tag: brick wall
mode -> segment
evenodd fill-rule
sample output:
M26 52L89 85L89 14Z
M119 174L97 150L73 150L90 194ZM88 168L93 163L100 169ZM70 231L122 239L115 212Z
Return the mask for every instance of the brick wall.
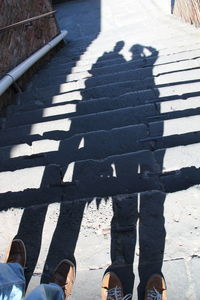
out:
M21 25L3 32L0 32L0 78L8 71L16 66L28 57L37 50L43 46L59 33L59 29L54 16L47 17L37 20L25 25ZM46 13L53 10L51 4L49 0L0 0L0 29L8 25L36 16Z
M193 24L197 27L200 27L200 0L171 0L172 6L172 10L173 14L180 17L191 24Z

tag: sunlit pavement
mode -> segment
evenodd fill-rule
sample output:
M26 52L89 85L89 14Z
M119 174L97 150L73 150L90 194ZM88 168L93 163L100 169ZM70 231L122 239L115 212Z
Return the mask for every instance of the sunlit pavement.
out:
M28 257L26 275L30 290L38 283L43 272L42 281L49 281L51 271L61 259L68 258L76 262L77 274L72 299L99 299L101 294L101 279L106 269L111 265L121 278L126 293L133 291L133 299L143 299L145 283L150 275L162 271L167 283L169 299L199 300L199 286L200 248L199 244L200 226L199 220L200 148L200 84L200 43L198 30L165 13L154 1L146 0L114 0L80 0L67 2L56 6L57 18L61 28L69 30L65 46L34 77L24 93L20 94L16 105L10 107L0 135L0 191L1 205L0 232L0 256L3 260L6 247L15 235L23 239L27 247Z

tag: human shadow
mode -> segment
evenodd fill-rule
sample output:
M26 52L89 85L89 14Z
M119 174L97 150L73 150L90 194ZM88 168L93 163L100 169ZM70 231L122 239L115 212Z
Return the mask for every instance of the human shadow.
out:
M137 258L135 264L135 266L138 262L139 283L138 288L138 299L144 299L144 292L147 281L152 274L161 274L164 253L165 239L165 232L163 211L164 209L165 194L158 191L151 192L145 192L140 194L124 195L113 197L113 211L114 213L111 226L111 258L112 264L107 270L113 270L117 273L123 284L124 294L129 294L133 292L135 276L133 272L133 267L135 254ZM136 241L138 237L138 248L136 253Z
M78 209L76 203L68 203L63 200L63 187L60 168L53 163L55 167L53 172L49 172L48 165L45 169L40 187L37 191L33 189L22 192L15 197L18 201L17 206L24 207L24 211L21 219L16 237L23 239L26 245L28 253L32 254L28 256L27 267L25 271L26 279L26 284L28 285L36 266L41 249L42 239L42 234L48 209L50 203L61 203L59 217L53 237L46 263L44 266L44 275L41 281L48 282L50 279L52 271L61 259L68 257L75 263L74 252L84 208L80 202ZM59 50L57 57L52 58L51 62L46 64L42 70L35 75L31 88L35 86L34 93L26 102L27 107L32 107L33 103L37 99L39 104L34 117L36 122L43 122L45 107L53 106L56 110L56 104L53 103L53 96L60 94L60 85L65 83L72 70L90 45L97 37L100 32L101 28L100 22L101 18L101 0L93 1L83 1L77 4L72 3L63 3L55 6L57 19L59 24L62 29L67 29L68 33L65 46ZM33 156L32 163L27 161L33 165L41 164L45 165L49 163L44 160L45 155ZM32 125L27 126L26 136L30 143L33 141L30 135ZM15 202L13 197L15 193L9 193L9 197L11 205ZM44 86L50 86L53 82L53 89L50 88L46 95ZM22 161L15 166L20 169L25 162ZM23 123L30 124L31 115ZM58 151L55 156L59 158L60 154ZM28 192L28 204L25 200ZM35 135L33 139L36 140L39 138ZM15 137L13 137L11 142L15 141ZM16 143L21 142L17 138ZM10 204L6 204L7 210ZM67 165L68 160L64 161ZM59 118L58 114L55 118Z
M78 89L82 96L82 101L77 102L75 115L66 115L71 122L68 131L52 131L43 136L54 138L60 141L58 150L44 153L42 160L46 167L40 189L42 196L49 190L48 199L32 199L36 203L42 201L44 205L39 207L37 211L31 208L25 210L19 229L19 237L25 238L30 251L33 255L29 264L30 268L29 275L33 271L37 261L41 245L41 235L49 202L61 202L60 211L56 228L53 234L45 264L42 281L48 282L52 270L59 260L67 257L75 262L74 253L85 207L97 196L100 200L109 196L113 196L113 217L111 225L111 268L115 268L123 282L126 292L132 292L135 276L133 272L133 267L135 256L139 258L138 267L140 283L138 287L138 298L143 299L145 286L149 276L154 273L161 273L165 242L165 234L163 208L165 197L165 192L181 189L186 186L187 176L192 170L186 170L184 175L174 174L175 179L173 183L172 177L162 176L163 162L165 150L155 154L156 150L160 147L163 136L163 120L160 115L161 111L159 101L179 99L180 95L160 97L153 72L159 53L154 47L136 44L131 47L132 59L127 62L120 53L125 43L121 41L114 46L113 51L104 53L97 61L89 72L91 76L84 79L85 88ZM161 122L155 122L157 136L150 135L150 125L151 121L158 118ZM52 173L49 167L52 163L57 166L57 171ZM135 251L137 236L139 241L139 253ZM193 175L189 185L200 178ZM170 113L166 118L174 117L174 113ZM173 137L179 142L180 137ZM30 235L35 243L30 241ZM85 199L80 201L76 199Z
M158 190L161 188L159 177L148 178L143 175L148 172L156 172L152 159L152 146L148 145L150 152L146 151L146 156L140 153L134 154L130 153L128 159L122 159L118 156L114 156L107 159L102 163L102 169L98 168L98 163L96 163L96 175L93 171L93 176L98 177L95 183L102 181L101 186L108 185L107 190L111 186L114 190L116 194L130 193L135 192L135 194L130 195L113 196L113 216L111 224L111 264L106 271L114 270L122 281L125 294L132 293L135 277L133 270L137 232L139 236L139 254L138 269L140 282L138 288L138 299L143 299L146 284L149 277L155 273L161 273L164 252L165 238L165 232L163 210L165 194L161 192L142 192L149 189ZM83 92L85 98L93 97L93 88L97 83L102 86L109 83L109 78L114 83L112 93L105 88L99 97L116 96L115 101L118 101L117 95L123 94L127 92L140 90L148 88L153 90L155 99L159 97L159 93L155 86L153 74L153 68L158 56L158 51L152 47L147 47L140 45L133 45L130 50L133 56L129 66L119 53L122 48L123 43L119 42L113 50L116 58L116 64L117 76L104 76L104 78L95 78L95 74L96 69L89 71L93 76L88 79L86 83L86 88ZM120 144L126 145L131 136L136 144L137 138L134 139L135 132L139 129L134 126L134 134L129 131L127 136L125 130L118 140L122 139ZM132 97L126 105L133 107L139 105L147 104L149 99L144 96L139 102L134 100L134 93ZM123 115L119 116L117 111L112 114L111 124L117 118L118 121L114 127L121 126L120 122L124 120ZM107 147L112 149L112 143L114 143L114 149L113 153L116 153L116 146L111 138L106 144ZM140 115L148 129L148 121L145 121L145 112ZM148 61L148 67L141 70L139 69ZM127 65L124 72L120 65L123 63ZM105 53L106 57L113 56L113 53ZM150 53L147 59L145 53L146 49ZM136 150L132 144L129 152ZM119 91L119 85L123 81L128 83L121 85ZM100 149L102 143L97 142ZM93 178L89 178L90 184ZM119 144L117 150L120 152ZM101 57L97 62L102 61ZM112 188L109 194L112 195ZM134 114L133 109L130 114ZM137 171L140 166L140 172ZM125 120L128 119L126 114ZM85 144L87 146L87 138Z
M121 70L121 65L128 64L120 53L123 48L125 42L119 41L111 52L103 54L90 71L91 76L85 81L85 89L81 91L83 97L82 101L87 101L88 103L98 95L96 102L96 108L98 113L98 98L106 98L103 119L95 114L83 119L80 126L80 119L71 119L70 131L71 135L79 132L81 127L87 134L80 134L66 146L66 141L61 141L59 151L61 164L68 162L62 169L64 183L69 176L74 186L71 196L75 199L94 196L103 197L115 194L136 193L131 195L113 197L113 217L111 225L111 258L112 264L109 269L115 269L122 281L126 293L132 292L134 284L133 266L135 253L137 222L139 222L139 245L140 249L139 260L139 267L140 284L138 288L138 294L139 300L144 294L144 288L148 278L154 272L161 273L162 263L164 251L165 237L163 206L165 195L159 192L146 193L144 191L150 189L155 190L160 188L159 178L143 175L148 172L156 172L151 149L145 152L134 153L140 149L136 146L138 138L137 133L138 127L129 128L130 125L138 124L138 118L144 121L146 116L144 111L134 119L134 106L146 104L147 98L140 99L140 103L134 100L134 95L126 104L130 109L112 111L109 105L112 95L119 106L118 94L147 88L154 89L154 98L159 97L159 93L155 88L152 69L159 52L153 48L135 44L130 50L133 56L125 71ZM108 68L114 63L114 69L118 71L117 76L111 73L97 74L98 69ZM140 72L138 69L148 60L143 50L149 51L148 62L148 67ZM104 130L129 126L125 130L119 129L111 134ZM84 206L78 213L81 223ZM53 256L54 248L49 248L49 257ZM66 176L71 163L73 167L70 175ZM112 91L106 87L109 83L112 87ZM137 191L144 192L140 194L139 202ZM128 82L120 87L120 82ZM75 110L79 113L79 103ZM130 140L131 135L133 139L133 144ZM91 157L97 161L90 161ZM99 164L98 158L102 158ZM137 171L140 165L140 172Z
M159 52L153 48L135 44L130 50L133 56L130 62L126 61L120 53L124 45L124 41L119 41L111 52L106 52L96 63L90 71L91 76L85 82L85 89L81 90L82 102L76 104L76 114L83 113L83 102L87 102L90 113L89 117L84 116L71 119L70 129L65 138L61 140L58 151L51 153L46 153L46 164L53 162L61 166L57 187L62 198L57 225L51 241L43 271L42 282L49 282L52 271L58 262L66 256L75 262L74 253L85 206L96 196L102 198L115 194L137 194L127 197L124 202L113 197L113 210L114 214L111 226L111 256L112 264L124 280L125 291L132 291L134 283L133 267L136 239L136 226L139 217L141 223L147 205L142 194L140 202L141 207L138 211L137 193L150 189L155 190L160 188L160 182L157 178L144 175L149 172L155 172L154 159L151 151L139 151L144 150L138 142L139 138L146 136L146 129L148 121L145 121L148 114L143 108L135 114L135 107L146 103L146 98L125 97L119 98L123 94L140 91L146 88L153 90L153 97L159 97L152 74L153 67ZM25 209L17 236L22 238L28 246L28 251L32 253L26 273L27 281L28 282L36 265L41 245L42 232L48 205L44 205L37 208L34 215L34 208ZM140 227L140 240L141 256L139 265L142 293L144 284L147 264L150 272L148 257L147 252L149 248L145 246L147 242L145 234L147 229L155 231L153 222L149 220L148 228L142 225ZM45 191L50 176L48 167L46 167L40 189ZM157 271L161 271L161 256L153 258L155 262L159 261L160 269L157 265ZM163 239L165 235L159 235L159 243L164 247ZM137 125L139 121L145 123L145 128L141 129ZM102 119L102 114L96 115L99 109L105 112ZM154 212L162 212L159 204ZM147 58L144 52L145 48L150 54ZM79 202L74 200L83 198L87 200ZM109 88L100 87L111 84ZM141 69L148 63L148 68ZM149 236L150 245L153 242ZM160 221L160 228L164 228ZM150 216L147 215L147 224ZM120 105L123 110L118 110ZM30 242L30 237L35 242ZM164 253L162 248L159 253ZM116 110L112 112L116 104ZM116 73L112 75L114 69ZM102 68L104 72L102 77Z

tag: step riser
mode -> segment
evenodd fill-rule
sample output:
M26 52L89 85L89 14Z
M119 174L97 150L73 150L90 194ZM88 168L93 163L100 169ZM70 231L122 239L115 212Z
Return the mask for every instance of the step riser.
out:
M73 61L69 62L69 57L67 54L61 55L60 53L59 58L55 58L52 60L51 65L53 64L57 64L65 62L67 63L76 63L77 60L79 64L80 65L87 64L87 62L94 61L101 57L102 63L105 59L105 63L107 61L116 59L119 55L118 53L114 52L104 52L104 49L100 51L96 45L97 49L96 51L89 50L86 54L80 55L80 51L76 56L75 54L72 56L73 60L76 59L74 62ZM174 44L172 49L168 47L170 46L168 45L167 44L165 49L163 45L161 47L153 48L152 48L151 52L153 49L153 55L157 55L158 52L161 56L168 55L172 55L176 53L181 52L191 51L197 49L199 49L199 45L198 41L194 40L193 41L192 45L190 42L186 47L186 40L185 42L184 40L185 44L183 42L178 45ZM138 59L140 56L136 54L135 56L134 54L134 59Z
M142 91L145 89L154 89L155 97L155 98L172 96L181 95L184 93L197 92L199 92L199 82L195 82L195 83L189 81L185 84L181 82L175 85L173 83L165 84L159 86L155 86L154 82L151 81L153 80L143 80L145 81L140 81L136 83L129 81L121 83L107 85L89 89L81 91L81 96L82 94L83 99L91 99L103 97L116 97L123 94L128 93L135 91ZM66 96L70 98L71 94L73 95L73 92L68 92Z
M172 63L177 61L186 60L197 58L199 58L200 54L200 50L199 49L189 52L185 52L177 53L167 56L156 56L152 57L150 56L145 58L141 58L137 60L134 60L130 62L122 61L122 59L116 59L105 62L97 62L94 64L92 63L88 64L84 64L81 66L76 65L72 63L68 64L64 64L64 63L59 66L60 65L55 64L55 66L51 65L46 71L46 72L53 71L55 75L60 73L59 72L64 75L70 74L70 73L74 74L78 72L83 72L92 70L93 75L94 74L98 74L101 72L106 72L106 69L108 69L114 66L114 67L118 69L121 65L123 69L123 64L132 64L133 68L147 66L154 66L162 64L167 64ZM105 70L103 69L106 68Z
M4 130L4 136L16 136L36 135L39 134L41 135L45 132L49 132L57 130L65 131L71 136L74 134L87 132L91 131L102 130L108 130L116 127L120 127L137 124L143 122L147 116L157 115L157 112L154 105L150 103L150 105L144 107L128 108L107 112L97 114L93 114L69 119L64 119L52 121L30 125L13 128L8 128ZM3 138L3 135L0 136Z
M116 129L109 131L98 131L81 135L76 135L70 139L58 140L44 140L33 142L32 145L25 144L3 147L0 150L0 159L1 165L0 170L3 171L19 169L29 167L44 165L51 163L61 163L74 160L95 159L102 159L108 156L148 149L154 150L158 149L174 147L181 145L186 145L198 143L200 142L200 132L198 131L175 135L165 136L159 135L161 132L160 129L163 125L157 125L157 132L154 129L152 134L151 133L152 126L150 122L148 130L146 125L140 125L132 126ZM84 148L79 149L80 144L83 142L82 138L84 138ZM67 152L62 150L61 145L66 145ZM72 154L68 149L73 149ZM158 134L157 136L150 136L157 133ZM85 140L87 142L85 148ZM77 152L73 150L77 148ZM40 156L33 156L38 154Z
M112 107L113 103L118 102L118 99L120 99L120 104L119 108L121 107L121 103L124 101L128 101L128 105L126 106L131 106L129 103L133 102L136 103L136 106L142 104L146 103L151 100L156 98L155 92L152 90L142 90L144 91L140 91L127 93L123 95L119 95L115 98L103 97L96 99L85 99L88 101L73 100L71 95L69 93L69 97L67 94L59 95L50 98L46 97L45 99L39 100L33 100L32 102L28 103L24 101L19 101L19 104L11 107L11 115L16 112L23 112L45 107L49 107L53 105L60 105L69 103L70 104L78 104L85 106L85 104L88 110L88 108L86 102L93 107L104 105L102 106L107 108L105 109L100 109L103 110L110 110ZM105 99L107 99L107 101L101 101ZM75 96L75 99L79 98ZM122 107L124 107L123 104ZM115 103L114 106L115 108ZM95 110L96 112L96 107Z
M52 81L55 85L62 84L64 80L67 82L76 81L87 78L95 78L95 80L100 79L99 76L109 78L112 80L112 75L119 76L119 73L132 71L136 73L144 78L149 74L148 70L150 70L151 74L154 76L162 75L162 73L167 72L179 71L186 70L189 68L195 68L200 67L200 59L195 59L193 60L184 60L180 62L172 62L169 64L153 65L153 71L151 66L146 66L146 62L141 60L137 65L135 62L128 62L123 64L117 65L110 67L106 67L98 69L95 69L83 72L66 75L58 75L53 77L50 75L46 76L44 80L35 80L35 85L37 82L37 86L42 88L46 85L48 86Z
M134 91L154 88L159 90L160 87L167 85L181 84L188 83L192 83L199 80L200 69L195 69L197 70L179 72L170 74L166 74L157 78L153 78L149 73L149 78L143 79L139 76L137 80L135 80L136 74L133 74L133 79L134 80L130 81L131 77L126 74L122 76L116 76L116 80L112 83L106 83L106 80L101 80L101 85L97 86L95 80L91 79L92 84L90 86L90 81L75 82L63 84L58 87L49 89L51 88L45 89L47 88L38 89L35 94L35 97L42 99L47 98L54 99L54 97L59 98L59 97L73 100L73 97L78 97L82 100L86 99L90 99L106 97L114 97L130 92ZM25 96L23 94L23 99ZM58 94L61 93L61 95Z
M200 132L193 133L193 132L180 135L174 135L166 137L159 136L161 137L149 138L149 129L144 125L138 125L119 129L115 129L111 131L102 131L75 136L69 139L58 141L51 141L51 140L34 142L32 146L25 145L16 145L13 149L13 147L2 148L0 151L0 160L1 164L0 168L0 172L5 171L13 171L18 169L29 168L36 166L46 166L50 164L54 164L63 165L75 161L82 161L90 159L102 160L109 156L141 151L144 150L155 150L155 154L160 153L155 149L174 147L181 145L188 146L182 149L189 148L188 144L193 144L194 150L196 146L195 144L200 142ZM165 157L166 153L174 150L166 149L160 151L163 152L167 152L161 155ZM164 171L167 171L166 166Z
M53 121L48 124L51 126L47 126L48 122L41 123L33 126L26 126L17 128L13 131L14 129L6 130L6 135L10 136L9 135L9 131L11 136L18 136L29 135L31 129L31 134L41 134L48 131L56 130L55 124L58 128L58 130L68 131L71 125L72 120L79 120L76 118L72 118L71 120L67 119L62 119L57 121ZM168 87L159 89L160 96L164 97L168 97L173 91L175 97L185 92L185 94L194 93L199 91L199 84L197 83L190 85L178 85L173 87ZM128 95L131 97L138 97L135 99L147 99L156 98L156 91L147 91L148 98L144 98L145 94L141 93L135 93ZM118 122L112 127L119 127L124 126L131 125L135 124L133 120L133 115L130 122L132 123L128 123L124 124ZM87 127L85 127L88 121L85 124L85 120L84 122L79 128L81 127L81 132L92 131ZM111 129L111 127L97 128L96 127L92 129L94 130L107 129ZM96 124L97 117L95 114L95 118L91 125ZM98 118L100 126L104 120L100 121ZM77 130L73 132L73 134L78 133L78 127ZM90 120L93 120L94 116L90 116ZM3 137L3 135L1 135L5 142L5 133ZM107 112L106 115L112 114L112 112ZM124 120L123 115L120 121ZM154 111L154 115L159 114ZM80 118L83 120L86 116ZM85 128L86 131L83 131L84 126ZM171 96L169 97L173 97L173 93ZM147 116L153 116L151 114ZM118 116L120 113L118 111ZM72 129L70 131L72 134ZM105 119L105 123L107 122ZM141 122L145 120L141 120ZM110 122L113 124L115 123Z
M199 117L200 109L197 103L190 107L173 111L173 105L161 115L162 103L174 99L185 99L190 96L198 96L199 90L200 44L194 43L195 36L187 37L183 31L179 38L171 31L158 42L150 43L151 36L155 36L155 32L147 31L143 37L152 52L150 56L143 55L144 47L138 46L132 60L126 61L122 54L112 50L115 44L115 39L118 35L118 29L114 29L114 35L106 34L106 38L92 41L93 36L71 42L70 48L62 49L55 60L54 58L33 81L28 90L19 97L18 106L12 110L20 113L10 114L1 133L0 144L4 146L0 152L0 193L11 191L13 195L7 194L8 198L15 196L36 195L45 191L56 191L59 199L78 199L83 197L106 196L127 193L135 193L152 190L174 191L200 182L199 170L200 164L194 152L198 153L200 149L197 143L200 139L200 121ZM144 29L141 25L135 32L135 36L125 40L126 51L133 45ZM5 145L24 142L30 145L16 145L6 148ZM181 144L188 145L184 148L174 147ZM119 26L121 34L126 31L126 24L124 30ZM188 184L188 173L192 178ZM154 25L160 22L155 18ZM21 115L20 110L24 111Z
M145 151L136 153L110 157L105 160L100 162L96 161L86 161L73 163L65 167L62 167L63 180L64 184L59 181L59 175L57 180L50 178L48 181L45 168L43 174L37 174L37 183L35 186L36 192L41 186L44 190L48 185L62 189L62 193L66 193L68 199L74 199L97 196L100 197L104 197L112 195L127 193L135 193L152 190L162 190L166 192L172 192L184 189L200 183L199 168L191 167L182 168L177 171L164 174L159 173L159 167L152 152L148 151ZM7 190L13 192L19 192L25 189L29 188L30 184L20 182L16 179L21 177L21 169L12 177L14 184L7 185ZM1 185L1 192L5 194L5 188ZM32 177L35 173L28 173ZM192 179L188 182L188 176ZM4 173L4 179L7 175ZM20 199L20 193L19 195L17 199ZM4 194L4 199L6 198Z
M142 106L142 101L138 103L130 98L128 97L126 98L122 97L112 101L108 99L100 100L98 106L97 101L93 101L91 100L89 104L87 101L81 102L77 105L70 104L65 106L57 107L53 107L41 110L31 112L14 114L14 118L8 119L4 124L4 128L6 128L29 124L33 124L37 122L54 120L58 120L64 118L77 117L83 115L87 112L87 114L91 113L97 113L105 111L111 111L117 109L123 108L130 107ZM146 118L150 122L152 121L172 119L195 115L199 114L200 110L199 97L194 97L187 100L176 100L160 102L155 103L157 110L156 116L155 114ZM66 113L70 111L75 111L71 113ZM149 104L143 103L147 105ZM94 104L93 106L90 104Z
M138 163L141 163L140 167L142 171L156 172L154 159L151 152L146 151L140 153L111 157L102 162L92 161L78 162L72 167L73 163L67 166L62 168L63 176L63 182L76 182L77 192L82 193L86 192L87 190L94 195L100 191L103 193L112 195L115 191L119 194L126 190L131 192L136 191L143 191L147 189L160 189L159 182L153 178L142 178L141 174L138 174ZM11 175L10 172L0 173L1 181L0 190L1 194L7 191L15 192L22 191L33 186L35 188L44 187L50 184L58 184L59 178L51 178L42 167L37 167L32 169L32 172L27 173L26 169L15 171L12 176L12 182L5 187L4 181L7 182ZM32 178L36 177L35 183L28 180L28 177ZM22 180L26 173L27 179ZM99 189L100 185L104 189Z
M18 169L51 164L65 164L69 162L90 159L103 159L108 156L138 151L146 149L150 149L148 143L139 142L140 140L148 137L147 127L144 125L138 125L136 126L132 126L125 128L108 131L102 131L86 134L88 135L78 135L66 140L46 142L46 147L41 151L42 146L40 146L41 142L36 142L31 146L26 145L18 146L17 145L13 148L8 147L0 150L0 163L1 161L0 171L12 171ZM35 154L39 154L38 156L34 156ZM12 159L8 159L11 155Z
M90 88L94 88L99 86L124 82L132 80L140 88L140 81L142 81L143 88L147 88L151 85L156 87L158 85L165 84L169 84L173 82L181 82L187 80L195 80L200 78L200 69L194 69L187 71L181 71L169 74L160 74L159 77L152 77L152 68L147 68L146 71L142 70L135 72L136 71L131 71L123 73L123 72L116 74L111 75L113 76L106 76L99 78L91 78L87 80L82 80L74 82L68 83L64 83L60 85L60 92L67 92L75 90L84 89ZM45 94L45 88L42 88L43 94ZM135 85L135 91L137 89Z

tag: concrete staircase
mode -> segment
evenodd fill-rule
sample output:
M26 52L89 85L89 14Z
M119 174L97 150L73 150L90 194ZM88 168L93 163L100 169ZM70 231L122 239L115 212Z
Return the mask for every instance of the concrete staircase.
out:
M0 143L0 171L1 243L4 247L16 234L24 240L31 255L27 264L27 280L31 280L31 288L44 270L43 280L48 282L50 272L60 259L67 257L77 261L78 283L74 297L99 298L98 284L105 268L111 264L123 279L126 293L132 291L135 277L134 294L138 283L138 298L142 299L147 278L153 273L160 272L163 262L163 272L168 283L169 295L175 299L198 299L197 284L193 277L199 263L200 248L197 242L200 225L196 217L198 213L200 174L200 82L200 39L197 29L162 14L148 1L127 1L126 6L122 8L119 0L111 13L112 1L102 2L102 32L94 36L93 31L85 37L75 33L71 39L33 79L26 91L19 95L16 105L8 107L7 116L1 120ZM71 27L63 18L63 11L67 18L77 19L84 30L87 26L79 18L87 7L90 16L94 13L88 0L74 1L57 6L61 26ZM84 297L81 290L89 279L90 283ZM139 278L136 272L139 264ZM133 273L133 262L136 278Z

